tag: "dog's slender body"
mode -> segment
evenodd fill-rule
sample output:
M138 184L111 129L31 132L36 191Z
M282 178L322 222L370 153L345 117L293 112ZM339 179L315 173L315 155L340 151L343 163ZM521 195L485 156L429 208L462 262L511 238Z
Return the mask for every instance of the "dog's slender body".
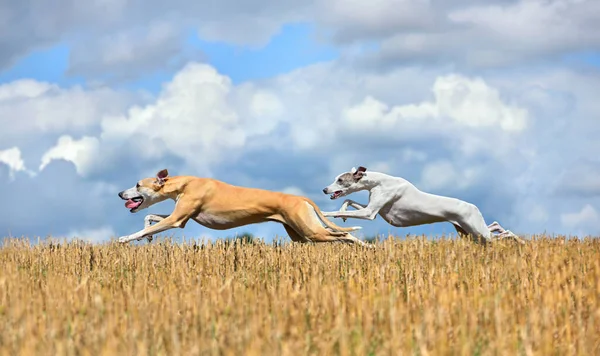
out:
M260 189L235 186L214 179L189 176L179 176L169 177L167 170L162 170L153 178L146 178L139 181L135 187L120 192L118 197L127 201L125 205L133 213L170 198L177 202L171 215L146 215L144 229L130 235L119 238L119 242L125 243L146 238L151 241L152 235L173 228L184 228L190 219L210 229L224 230L246 225L271 221L282 223L291 239L296 242L340 242L355 243L368 246L348 232L360 229L360 227L343 228L336 225L323 216L319 208L308 198Z
M492 232L497 232L496 238L512 238L522 243L523 241L510 231L505 229L496 222L487 226L479 209L473 204L454 198L427 193L420 190L407 180L377 172L366 172L366 168L360 167L338 175L333 183L322 190L326 194L331 194L331 200L362 190L368 190L370 194L368 205L360 204L352 200L346 200L342 205L339 211L331 212L323 212L323 216L347 219L352 218L372 220L378 215L391 225L398 227L407 227L440 222L451 222L459 234L468 235L477 240L481 239L485 242L492 241ZM349 206L358 210L346 211Z

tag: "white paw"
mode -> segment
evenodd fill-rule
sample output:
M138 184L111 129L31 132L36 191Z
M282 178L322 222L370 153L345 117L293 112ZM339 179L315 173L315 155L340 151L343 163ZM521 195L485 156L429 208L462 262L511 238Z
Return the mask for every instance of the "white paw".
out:
M118 241L118 242L122 243L126 243L129 242L129 236L123 236L119 238Z

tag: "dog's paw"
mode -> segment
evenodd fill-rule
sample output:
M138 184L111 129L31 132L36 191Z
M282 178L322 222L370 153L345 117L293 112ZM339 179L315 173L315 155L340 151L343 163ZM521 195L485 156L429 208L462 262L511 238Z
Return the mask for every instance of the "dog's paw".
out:
M123 236L118 239L118 242L123 244L129 242L129 236Z

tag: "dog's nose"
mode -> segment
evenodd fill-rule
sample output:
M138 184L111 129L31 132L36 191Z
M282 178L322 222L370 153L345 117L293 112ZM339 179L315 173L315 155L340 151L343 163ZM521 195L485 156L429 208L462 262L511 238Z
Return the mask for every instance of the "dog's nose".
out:
M120 198L123 198L122 193L123 195L123 192L119 192L118 195Z
M327 188L324 188L323 191L324 194L327 194Z

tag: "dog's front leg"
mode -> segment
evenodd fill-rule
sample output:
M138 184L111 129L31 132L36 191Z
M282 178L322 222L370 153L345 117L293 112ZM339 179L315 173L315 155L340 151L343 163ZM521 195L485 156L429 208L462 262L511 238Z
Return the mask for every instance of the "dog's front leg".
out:
M348 199L346 200L345 200L341 207L339 211L343 212L347 211L348 206L350 206L358 210L366 208L366 205L364 205L349 199ZM345 218L341 218L344 222L348 219Z
M169 216L167 215L154 214L150 214L145 217L144 222L144 229L145 229L149 228L152 224L154 222L159 222L163 220ZM148 242L152 242L154 236L150 235L146 237L148 241Z
M356 203L361 209L353 211L342 211L332 212L324 216L331 216L335 218L353 218L369 220L374 220L378 213L385 205L387 201L384 199L375 197L377 198L370 200L367 206L363 206L357 203ZM352 201L347 204L353 206Z
M376 215L377 215L378 211L373 211L367 207L365 208L360 210L350 211L341 211L335 212L331 215L335 218L355 218L360 219L371 220L375 219Z
M367 206L356 202L352 200L348 199L344 201L344 202L341 206L339 210L339 211L326 212L322 212L324 216L329 217L333 217L337 215L338 215L338 213L347 211L348 206L352 206L354 208L358 210L366 208Z
M349 206L350 206L358 210L360 210L366 208L367 206L356 202L352 200L348 199L344 201L344 202L341 206L339 210L340 211L330 212L323 212L323 215L327 217L337 217L337 215L341 212L346 212L348 207ZM346 217L341 219L345 222L346 221Z
M161 220L154 225L149 226L131 235L121 237L117 240L122 243L126 243L134 240L138 240L144 237L149 236L174 228L184 228L187 222L191 217L196 215L200 207L201 201L197 200L193 200L191 201L182 199L177 201L175 208L172 214Z
M148 227L131 235L121 237L117 240L122 243L126 243L131 241L138 240L142 239L143 237L150 236L174 228L183 228L189 218L183 216L179 217L172 214L160 221L156 224Z

